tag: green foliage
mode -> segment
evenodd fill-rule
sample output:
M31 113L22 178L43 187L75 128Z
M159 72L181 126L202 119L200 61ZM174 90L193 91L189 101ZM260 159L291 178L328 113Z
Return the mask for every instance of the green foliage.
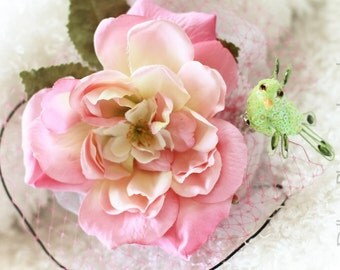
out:
M71 63L69 64L65 64L57 66L53 66L45 68L41 68L37 70L26 71L22 71L20 74L22 81L25 86L25 90L29 99L33 95L40 90L47 87L52 87L55 82L59 79L63 77L70 76L77 78L81 78L90 74L94 72L86 67L85 67L78 63Z
M224 48L228 49L233 56L236 62L238 63L237 57L239 56L239 51L240 49L234 44L225 40L219 39L217 40L221 42L221 43Z
M70 8L68 28L69 35L80 55L86 61L92 66L98 69L101 69L101 65L96 57L94 49L93 40L94 33L101 20L108 17L116 17L127 12L129 8L125 0L70 0Z

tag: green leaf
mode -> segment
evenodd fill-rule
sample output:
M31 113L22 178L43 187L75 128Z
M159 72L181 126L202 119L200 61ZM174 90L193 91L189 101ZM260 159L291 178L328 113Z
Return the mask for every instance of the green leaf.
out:
M26 71L22 71L20 74L22 81L25 86L25 90L29 99L33 95L41 89L46 88L52 87L55 82L59 79L63 77L70 76L77 78L82 78L94 72L88 68L83 66L79 63L71 63L69 64L64 64L57 66L53 66L45 68L41 68L37 70Z
M80 55L86 61L92 66L98 69L101 69L101 65L98 60L95 54L93 40L95 30L102 19L109 17L116 17L127 12L129 8L125 0L70 0L70 8L68 28L69 35Z
M233 56L236 62L238 63L237 57L239 56L239 50L241 49L231 42L226 41L226 40L219 39L217 40L221 42L221 43L224 48L228 49Z

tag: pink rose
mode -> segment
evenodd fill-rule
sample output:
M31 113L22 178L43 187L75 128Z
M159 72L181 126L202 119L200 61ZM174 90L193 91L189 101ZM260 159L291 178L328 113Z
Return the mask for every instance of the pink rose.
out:
M23 144L26 172L26 182L37 187L42 187L54 190L72 191L85 194L79 213L79 222L84 231L95 236L111 249L125 243L136 243L146 245L157 245L169 252L188 256L197 250L208 238L219 222L228 216L233 195L241 184L247 159L245 143L239 130L229 123L214 116L224 109L226 88L233 89L236 84L236 64L228 50L224 49L215 38L215 16L199 13L175 14L156 6L145 0L140 0L132 7L128 14L103 20L97 28L94 41L97 55L105 69L79 80L69 77L58 80L51 89L44 89L34 95L28 103L23 116Z

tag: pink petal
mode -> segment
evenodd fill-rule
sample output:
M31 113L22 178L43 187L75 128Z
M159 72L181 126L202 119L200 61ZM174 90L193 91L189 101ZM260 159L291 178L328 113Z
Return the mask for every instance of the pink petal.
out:
M31 137L30 134L31 126L33 121L40 116L42 108L41 107L41 103L48 90L46 89L40 91L33 95L27 104L22 117L22 145L24 161L25 171L25 182L27 183L34 184L36 180L43 174L40 167L32 153L31 144L29 138Z
M100 146L99 146L94 134L91 132L86 138L82 146L81 153L81 158L80 160L83 174L85 175L87 179L102 179L104 174L104 170L103 163Z
M171 99L161 94L157 94L155 98L156 104L157 104L157 108L156 113L150 128L151 128L152 133L154 134L158 133L161 129L165 128L169 123L171 114L173 109L173 103Z
M25 174L25 182L36 187L48 188L53 190L76 191L80 192L84 192L89 189L92 183L85 181L78 184L72 184L59 182L58 180L52 178L45 173L42 169L32 150L32 141L40 141L36 139L41 137L35 137L32 133L37 121L39 121L39 117L42 109L41 107L41 103L44 97L49 90L45 89L33 95L27 104L23 114L22 121L22 145L24 158Z
M209 236L214 232L217 225L224 219L228 217L231 204L231 199L217 203L208 204L197 202L191 199L181 198L179 212L176 222L166 234L160 239L154 243L170 253L181 255L185 257L188 257L201 247L208 239Z
M104 178L107 179L112 180L116 180L124 178L130 176L132 172L131 172L130 168L126 167L124 163L115 163L104 160L104 169L105 167L104 174Z
M190 38L193 43L210 40L216 40L216 15L196 12L180 13L174 13L169 11L154 4L149 0L137 0L133 5L128 12L128 14L135 15L144 16L148 18L166 20L175 23L185 30L185 31Z
M237 72L238 67L232 55L228 50L223 47L219 41L213 40L215 41L207 41L198 43L194 45L195 51L195 60L200 62L205 65L215 69L221 74L227 86L228 95L236 88L237 84L238 77Z
M173 159L173 152L169 150L164 150L160 152L160 157L146 164L140 163L137 164L138 168L148 171L169 171L171 170L171 166Z
M178 211L178 198L171 192L167 192L162 208L154 218L148 218L139 213L135 213L125 212L118 215L108 215L103 209L100 202L103 195L102 189L100 186L88 193L81 207L79 215L79 222L84 231L88 234L96 236L102 243L111 248L114 248L125 243L150 244L163 236L166 231L173 225L176 219Z
M174 154L174 160L172 164L172 171L174 175L174 180L180 183L184 182L188 176L194 173L202 173L207 168L208 164L209 157L209 153L205 152L200 152L191 149L185 152L179 152Z
M194 61L187 63L183 65L178 74L182 80L184 84L185 89L187 90L191 97L186 106L195 111L199 113L204 117L209 118L213 116L224 109L225 105L226 86L224 81L220 74L215 70L203 65L200 62Z
M41 105L42 109L41 116L41 120L46 128L56 133L64 133L71 127L80 121L80 115L71 108L69 103L69 99L70 93L74 88L78 81L73 78L64 78L57 81L49 91L47 91L42 100Z
M87 179L103 179L116 180L121 179L127 177L131 175L131 173L128 169L124 168L122 163L118 163L110 162L103 154L103 149L102 142L103 138L91 132L86 138L82 146L81 153L81 165L83 174L85 175Z
M28 138L34 157L38 160L40 166L43 171L52 178L67 184L80 184L86 181L86 179L82 172L80 161L81 146L89 130L89 127L83 124L77 125L69 130L67 134L56 134L45 128L38 117L32 124L29 131Z
M30 177L24 181L26 182L26 183L38 188L44 188L56 191L66 191L86 193L92 186L95 183L91 181L85 181L78 184L64 183L54 179L50 177L42 171L42 170L37 160L33 159L35 160L30 164L30 169L32 173L32 174L28 175L26 171L26 177Z
M222 165L220 154L216 151L213 156L213 164L208 163L204 171L197 173L193 173L187 176L183 184L173 180L171 187L177 194L183 197L192 197L196 196L200 194L204 195L208 194L212 190L216 183L219 178Z
M95 97L99 98L101 94L105 95L107 93L103 93L108 89L116 89L117 94L122 96L135 94L131 88L129 78L119 71L106 70L104 71L99 71L81 79L71 93L70 98L70 102L71 108L79 113L84 121L92 125L101 126L111 126L123 119L119 115L108 118L107 119L100 108L93 108L93 104ZM115 108L117 104L113 104L113 108ZM92 93L95 92L95 95Z
M209 152L215 148L218 141L217 130L217 128L213 125L206 119L199 114L194 111L190 110L188 110L188 111L195 120L196 121L195 140L195 144L193 147L194 150L204 152Z
M168 124L167 129L170 133L173 141L174 146L174 150L178 152L182 152L186 151L192 147L195 143L195 138L196 122L194 118L189 113L182 111L178 112L175 112L171 114L169 126Z
M103 66L105 70L106 69L118 70L126 74L130 73L128 61L127 48L127 34L131 27L135 25L146 21L144 17L129 15L122 15L116 18L109 18L102 20L98 26L94 36L94 43L96 55Z
M184 63L193 60L194 54L194 50L191 41L182 29L175 24L164 21L149 21L133 26L128 33L128 54L131 73L141 67L149 65L164 65L176 73Z
M219 142L217 147L222 159L222 168L219 180L209 194L205 196L197 196L194 200L207 203L211 203L220 202L232 197L233 195L240 186L242 184L247 164L247 148L243 136L237 128L228 122L217 118L210 120L218 129Z

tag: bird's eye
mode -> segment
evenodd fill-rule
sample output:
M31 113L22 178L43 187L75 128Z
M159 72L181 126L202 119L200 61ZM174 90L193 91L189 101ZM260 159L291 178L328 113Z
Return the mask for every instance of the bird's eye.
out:
M260 87L261 90L266 91L267 89L266 85L265 84L261 84Z
M280 98L284 96L284 92L281 90L280 89L277 93L277 97L281 97Z

